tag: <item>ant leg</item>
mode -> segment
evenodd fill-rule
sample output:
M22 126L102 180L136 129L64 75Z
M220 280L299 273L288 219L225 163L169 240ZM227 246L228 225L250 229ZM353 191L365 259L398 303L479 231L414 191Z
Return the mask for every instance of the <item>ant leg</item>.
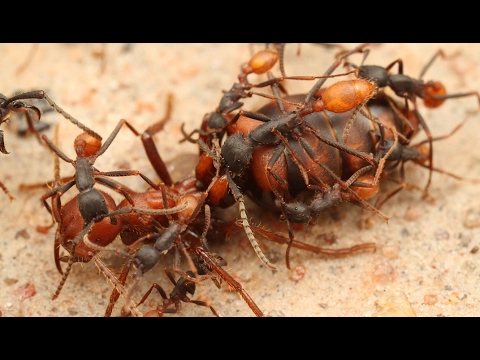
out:
M53 196L57 197L58 195L58 200L52 199L52 205L54 200L55 202L59 201L59 197L61 196L71 188L75 185L75 180L72 180L68 182L53 189L42 196L41 200L42 200L45 207L49 212L52 216L54 216L56 220L57 220L61 219L55 214L58 213L60 208L58 203L53 206L57 208L53 211L49 204L45 201L49 198Z
M253 300L238 282L220 266L214 261L204 249L200 247L196 247L195 251L197 255L201 257L208 265L211 268L220 275L220 277L226 281L243 299L251 309L257 317L262 317L265 315L263 313Z
M87 133L100 141L102 140L102 137L74 118L51 100L51 98L42 90L37 90L20 94L19 94L7 100L1 107L5 107L8 103L20 99L44 99L49 105L51 107L65 118Z
M430 169L428 177L428 180L424 190L424 197L428 197L428 189L430 185L433 172L433 137L423 117L420 113L415 106L414 110L415 114L418 118L425 132L429 146L428 159L428 165Z
M92 258L95 264L104 275L113 285L115 290L122 294L126 301L128 299L128 295L124 287L124 281L123 284L119 278L118 280L108 267L96 255L92 253ZM130 310L135 316L139 316L143 315L137 310L138 305L136 306L131 306ZM105 315L106 317L109 309L107 306L107 311ZM112 308L113 311L113 305ZM110 316L110 314L107 315ZM111 314L111 309L110 312Z
M54 153L59 157L66 162L74 164L73 163L75 162L71 159L53 143L46 135L42 135L42 137L41 137Z
M167 294L161 286L155 283L153 283L151 287L149 289L144 295L141 300L137 303L137 307L144 303L148 297L151 293L154 288L156 289L164 300L168 300ZM175 286L175 281L174 284Z
M167 109L164 117L156 123L148 127L141 135L126 121L126 124L136 136L140 136L146 153L154 169L164 184L171 186L173 182L164 162L161 157L153 140L153 135L163 130L166 123L170 120L173 106L173 94L169 93L167 100ZM184 138L190 141L191 135ZM183 124L182 126L182 132L183 130Z
M75 241L72 246L72 252L70 256L69 257L67 267L57 288L51 300L55 300L60 294L61 290L62 290L65 283L73 265L74 261L74 256L77 243Z
M466 122L471 116L478 113L478 110L474 110L469 112L462 122L457 125L451 132L445 135L434 137L432 138L432 142L446 139L450 137L458 131ZM419 161L415 161L417 164L424 167L440 173L454 178L458 180L462 180L469 181L476 183L480 180L476 179L468 179L443 170L425 165L420 159ZM421 151L421 146L429 140L424 140L413 146Z
M432 57L424 66L421 71L419 75L419 79L422 79L425 73L430 67L438 56L441 56L442 58L446 58L444 53L440 48Z
M386 67L385 66L385 70L388 72L395 64L398 64L398 72L399 74L403 74L403 61L402 59L398 59L394 61ZM433 62L433 59L432 60Z
M374 91L373 91L366 97L365 98L362 103L357 106L353 111L346 124L343 131L343 143L346 144L350 130L353 125L357 115L361 110L368 102L371 99L375 96L377 92L377 88L375 87ZM372 118L367 116L368 119Z
M265 256L260 248L250 227L247 216L243 196L230 175L230 171L227 165L226 171L227 179L229 183L231 189L236 201L239 203L240 215L243 221L244 228L248 238L251 244L257 255L267 267L273 270L277 270L277 267L269 262L269 261Z
M313 127L307 124L307 129L318 138L318 139L326 144L336 148L344 152L359 158L374 166L377 166L376 161L373 155L365 152L358 151L348 146L337 141L332 140L324 136Z
M204 306L209 308L216 317L219 317L219 315L213 307L211 306L206 302L198 300L194 300L186 298L187 299L189 299L185 302L193 303L200 306Z
M95 181L104 185L121 194L133 205L134 205L133 201L128 193L133 191L127 187L109 179L105 177L101 176L95 176ZM99 175L103 175L112 177L131 176L139 176L143 179L148 183L150 187L154 188L155 190L159 190L159 187L143 174L136 170L121 170L123 171L102 172L98 172Z
M376 247L375 243L366 243L353 246L349 248L333 249L326 249L295 240L292 241L288 238L271 231L262 228L258 226L252 225L252 228L254 232L265 239L278 244L285 245L292 243L292 247L328 257L339 257L353 254L360 251L369 250L375 251ZM240 220L234 220L227 224L231 231L240 231L243 227Z
M104 318L105 317L110 317L111 315L116 302L118 299L122 291L125 291L124 288L128 275L133 264L133 261L127 261L129 262L125 263L118 279L119 286L114 286L114 288L110 296L109 303L105 312Z

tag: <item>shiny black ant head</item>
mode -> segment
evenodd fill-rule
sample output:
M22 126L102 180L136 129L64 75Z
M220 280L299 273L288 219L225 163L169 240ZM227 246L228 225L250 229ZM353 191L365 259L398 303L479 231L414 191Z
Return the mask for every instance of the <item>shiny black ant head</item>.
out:
M242 172L244 168L248 166L250 162L252 156L253 148L246 143L243 137L243 134L236 134L227 138L221 149L221 153L222 157L232 172L237 174Z

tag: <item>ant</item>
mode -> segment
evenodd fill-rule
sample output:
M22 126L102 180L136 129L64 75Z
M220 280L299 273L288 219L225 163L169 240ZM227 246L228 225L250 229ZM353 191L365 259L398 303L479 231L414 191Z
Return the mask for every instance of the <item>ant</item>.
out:
M173 290L167 298L167 295L161 286L155 283L153 284L137 305L137 307L144 303L154 288L155 288L163 299L163 304L159 306L154 310L152 310L144 314L144 316L163 316L164 313L176 313L180 311L180 302L190 303L210 308L214 316L219 316L215 309L209 305L204 301L190 299L187 295L187 293L193 295L195 292L195 282L186 279L182 277L176 282L171 269L163 269L174 286ZM192 271L187 271L186 274L193 278L195 276ZM175 309L168 308L171 304L175 305Z
M242 107L243 103L241 99L253 96L249 91L255 87L259 87L268 86L268 84L255 85L248 82L247 76L253 73L258 74L263 74L269 71L276 63L280 56L279 51L267 48L254 54L249 61L241 66L241 72L238 76L239 83L234 83L230 90L224 92L217 108L214 112L208 113L204 116L200 129L196 129L189 134L185 134L183 123L181 128L184 138L180 142L187 140L194 143L197 142L191 138L194 133L199 133L201 139L210 146L210 136L222 137L224 133L225 125L230 121L232 112Z
M193 295L196 288L195 282L186 279L182 277L177 281L175 279L171 269L164 268L164 271L174 286L174 288L168 297L162 287L158 284L154 283L136 306L141 306L148 297L154 288L157 290L164 300L162 305L157 307L157 308L144 314L145 317L154 316L163 316L164 313L176 313L180 311L182 301L186 303L192 303L201 306L209 307L213 314L218 317L218 314L214 308L203 301L190 299L187 295L187 293ZM194 272L188 271L185 273L191 278L195 277ZM175 309L168 308L172 303L175 307Z
M477 97L480 105L480 96L478 91L471 91L463 93L448 94L444 86L441 82L431 80L426 82L422 78L438 56L446 57L442 50L438 50L424 66L420 72L418 79L408 76L403 73L403 60L400 58L394 61L385 67L377 65L363 65L370 51L367 48L364 52L364 56L359 66L346 61L344 66L351 66L357 70L357 77L360 79L367 79L373 81L378 89L382 89L388 87L398 96L405 100L405 110L409 112L409 101L413 104L414 108L413 110L427 137L429 145L428 160L429 166L433 167L433 136L427 124L422 116L417 109L417 98L421 98L427 108L436 108L443 104L446 99L464 97L474 95ZM430 171L427 183L423 192L426 194L431 182L432 171ZM398 74L393 74L389 71L397 64L398 66ZM411 124L406 119L406 123L412 128Z
M54 244L54 256L57 269L63 277L53 297L53 301L58 297L66 281L74 262L88 262L93 258L97 265L102 262L96 255L98 251L89 247L87 242L92 242L100 246L106 246L115 240L121 231L123 223L122 217L132 214L165 215L174 213L185 208L187 204L167 209L148 209L137 206L128 206L118 207L112 197L108 193L92 188L78 194L62 206L61 201L62 191L55 191L43 200L45 205L48 197L52 197L52 206L48 207L57 225ZM86 133L81 134L83 150L87 148L86 144L91 145L89 150L98 155L99 142L94 138ZM59 163L59 157L54 157L55 189L65 189L65 184L60 186ZM135 192L120 184L111 181L107 182L121 188L124 194L132 194ZM70 255L66 257L61 257L59 252L61 246L67 250ZM67 268L64 273L59 262L68 262ZM56 127L55 138L58 138L58 127ZM49 146L57 147L48 139ZM76 180L71 180L67 185Z
M429 173L435 171L452 177L458 180L466 180L476 183L480 181L476 179L466 179L451 173L432 166L429 160L430 151L425 145L431 140L432 143L450 137L463 126L470 117L478 112L478 110L469 112L462 122L457 125L449 134L441 136L432 137L413 145L409 144L413 137L421 130L421 121L417 116L418 112L405 108L388 98L386 94L382 92L376 98L369 101L368 107L371 114L381 120L384 124L397 129L399 133L403 131L407 140L397 142L397 146L393 147L392 133L383 133L384 128L379 128L380 132L373 130L372 135L379 140L375 147L378 158L390 150L390 154L387 159L389 163L384 169L382 176L386 178L392 171L400 166L400 175L399 186L378 197L374 207L379 208L384 202L406 186L406 180L404 166L406 161L412 161L416 164L429 169ZM404 118L406 119L413 125L413 130L405 126Z
M61 196L75 184L79 192L78 199L78 207L86 225L99 215L108 213L108 209L106 203L104 195L99 191L94 188L95 183L100 183L121 194L133 205L133 201L124 187L115 182L113 182L107 177L130 176L141 176L152 188L157 186L143 174L137 170L125 170L106 172L101 172L94 167L95 160L106 151L113 141L124 124L131 128L131 126L126 120L121 119L106 141L102 145L100 140L95 138L87 132L82 133L75 138L74 146L77 157L74 161L71 159L58 148L46 135L42 135L42 138L52 151L63 160L72 164L75 168L75 174L74 178L66 183L56 187L42 196L42 200L48 211L52 214L52 210L46 200L51 197L57 194Z

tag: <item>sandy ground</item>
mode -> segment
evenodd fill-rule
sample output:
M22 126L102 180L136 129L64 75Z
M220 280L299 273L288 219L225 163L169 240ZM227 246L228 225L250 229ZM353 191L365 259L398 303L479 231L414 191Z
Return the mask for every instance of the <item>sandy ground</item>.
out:
M227 270L237 279L267 316L355 316L480 316L479 266L480 226L479 185L434 172L430 190L435 202L423 200L419 191L404 190L385 204L381 211L392 217L388 224L376 217L370 229L359 228L359 220L366 215L349 203L340 206L337 218L327 213L317 223L296 232L297 239L323 247L340 248L368 242L375 242L378 250L341 258L328 258L293 249L291 255L292 270L287 270L284 259L285 247L261 240L261 247L280 270L272 272L261 263L244 238L233 238L212 247L228 261ZM174 94L173 118L155 140L177 181L193 172L197 151L195 144L180 143L182 122L188 130L198 127L205 113L216 108L224 90L228 90L237 79L240 66L255 51L261 49L261 44L106 44L37 44L0 44L1 92L9 96L18 91L44 89L54 101L73 116L106 138L121 118L128 119L140 132L164 115L168 93ZM46 233L37 232L37 227L47 226L52 220L39 199L49 188L21 190L19 184L45 184L53 179L53 154L33 136L21 137L16 130L26 122L13 119L3 126L8 155L1 154L1 180L16 199L11 202L0 192L0 221L2 232L0 244L0 310L2 316L46 317L103 316L113 287L92 263L75 265L58 299L50 300L62 277L55 268L53 256L54 227ZM449 57L437 60L423 78L443 81L450 93L480 90L480 44L384 44L373 47L366 63L385 65L402 57L406 74L417 77L423 66L439 48ZM435 147L435 166L464 177L480 179L479 115L468 121L454 136L438 142ZM137 169L157 181L139 140L125 127L106 152L95 164L99 170ZM302 44L299 57L296 44L288 46L285 60L287 73L294 75L321 75L331 63L335 50L312 44ZM468 111L478 108L476 97L449 100L440 108L432 110L420 108L434 136L445 135L465 118ZM192 297L210 302L221 316L255 316L242 299L226 287L218 290L212 282L205 282ZM69 157L74 157L73 140L80 130L56 113L47 111L42 118L46 123L59 124L60 146ZM167 256L142 282L136 298L155 281L168 292L173 288L161 269L171 266L172 258ZM276 219L249 202L247 207L253 222L272 227L277 225ZM428 172L410 163L406 168L408 183L424 187ZM209 308L183 303L182 312L167 316L212 316ZM306 92L311 83L290 81L285 84L290 93ZM138 309L143 312L154 308L161 298L155 293ZM147 188L140 178L128 178L121 181L139 191ZM264 100L254 97L245 101L245 109L255 110ZM61 175L73 175L72 165L61 161ZM335 233L336 241L330 245L321 240L324 233ZM239 215L235 205L227 212L234 217ZM252 82L265 80L264 76L251 76ZM73 189L63 196L70 199L77 191ZM51 127L44 132L51 138L54 132ZM120 240L113 245L121 248Z

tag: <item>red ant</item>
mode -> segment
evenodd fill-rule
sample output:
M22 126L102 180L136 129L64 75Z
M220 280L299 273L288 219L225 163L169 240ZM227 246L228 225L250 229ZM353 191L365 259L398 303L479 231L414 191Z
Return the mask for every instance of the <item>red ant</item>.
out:
M107 172L101 172L93 166L97 158L107 150L124 124L134 130L129 123L121 119L103 145L94 132L83 125L81 126L87 131L77 136L74 142L74 146L77 156L76 160L72 160L66 155L44 134L42 138L52 151L61 159L72 164L75 168L75 174L73 179L57 186L42 196L43 203L58 224L58 228L55 239L55 261L58 271L62 273L60 263L59 250L60 244L70 252L68 268L54 297L57 297L65 281L73 263L80 261L89 261L94 253L89 249L84 247L82 239L87 233L95 242L106 245L113 241L122 229L122 222L114 216L119 215L127 215L133 213L145 213L155 215L163 215L177 211L183 206L171 209L147 209L137 206L129 194L134 192L126 187L108 178L112 176L140 176L152 187L158 189L154 183L140 172L136 170L127 170ZM97 183L102 184L123 195L128 201L130 206L117 207L112 197L106 193L93 187ZM75 184L80 193L63 206L59 198ZM52 197L52 208L46 201Z
M93 258L99 267L102 261L96 256L97 250L87 245L93 243L99 246L104 247L114 241L123 228L123 216L127 217L132 214L145 214L154 216L167 215L183 210L187 204L169 208L151 209L135 206L129 194L133 194L133 191L122 185L110 180L102 183L114 186L131 201L134 206L117 207L112 197L108 194L92 187L95 180L92 175L90 182L91 188L80 187L80 193L62 206L60 199L65 190L73 186L74 179L63 185L59 185L41 198L51 213L58 225L55 236L54 251L56 267L63 277L54 295L53 300L57 298L66 281L72 266L76 262L88 262ZM95 139L87 133L83 133L77 138L77 152L87 156L90 151L93 157L101 153L100 142ZM89 178L84 175L76 173L76 178L81 180L81 184L85 184ZM60 246L64 247L70 255L66 257L59 257ZM58 157L55 164L56 184L59 182L58 167ZM60 261L69 262L66 271L62 271ZM52 207L48 206L45 200L52 196ZM48 138L46 143L54 149L58 149ZM63 153L54 151L64 160ZM112 140L112 136L106 141ZM78 141L79 137L83 140Z
M375 99L371 99L367 104L370 114L379 119L386 127L379 127L380 133L376 132L371 132L378 140L375 151L378 157L390 151L388 158L389 164L385 166L383 176L385 177L400 165L400 175L399 186L380 196L375 203L375 207L379 208L384 202L406 186L405 177L404 165L406 161L412 161L419 165L428 169L430 173L434 171L450 176L458 180L465 180L475 182L480 182L476 179L466 179L440 169L433 167L429 160L430 150L426 148L425 144L431 141L432 143L446 138L451 136L462 127L471 115L475 114L479 110L470 112L449 134L443 136L431 137L430 139L424 140L414 145L410 145L410 140L418 133L421 128L421 121L417 116L418 112L404 108L392 101L382 91ZM406 141L398 141L395 147L393 146L394 140L391 132L387 132L387 128L396 128L399 133L403 131ZM413 130L405 126L405 118L413 125Z
M430 81L424 82L422 79L427 70L438 56L446 57L442 50L437 51L429 61L425 64L420 73L418 79L403 74L403 63L402 59L397 59L385 67L374 65L362 65L370 52L367 48L360 66L355 65L349 62L345 62L345 66L350 66L357 69L357 77L360 79L367 79L373 81L378 89L382 89L388 86L398 96L405 99L405 108L408 113L409 109L408 100L415 106L413 110L416 118L420 123L426 134L429 143L428 162L431 170L433 166L433 138L430 130L427 124L417 109L417 98L423 99L425 106L429 108L436 108L443 104L446 99L464 97L473 95L477 96L480 106L480 96L478 91L471 91L463 93L448 94L443 84L437 81ZM427 183L424 191L425 195L431 182L432 171L430 171ZM398 74L391 74L390 70L398 63ZM405 123L409 124L408 119Z
M131 126L126 120L121 119L111 134L102 146L100 140L93 137L89 132L85 132L77 136L74 142L74 146L77 156L75 160L71 159L66 155L43 134L42 138L54 153L63 160L72 164L75 168L75 175L74 179L53 189L42 196L42 201L49 212L53 213L46 200L51 197L57 194L61 196L75 184L79 192L78 199L78 207L86 225L98 216L109 212L103 194L94 188L95 183L100 183L121 194L133 205L133 201L130 197L127 189L115 182L113 182L107 177L130 176L141 176L150 186L155 187L154 183L139 171L135 170L126 170L106 172L102 172L98 170L93 166L97 158L103 154L108 148L124 124L131 128Z

